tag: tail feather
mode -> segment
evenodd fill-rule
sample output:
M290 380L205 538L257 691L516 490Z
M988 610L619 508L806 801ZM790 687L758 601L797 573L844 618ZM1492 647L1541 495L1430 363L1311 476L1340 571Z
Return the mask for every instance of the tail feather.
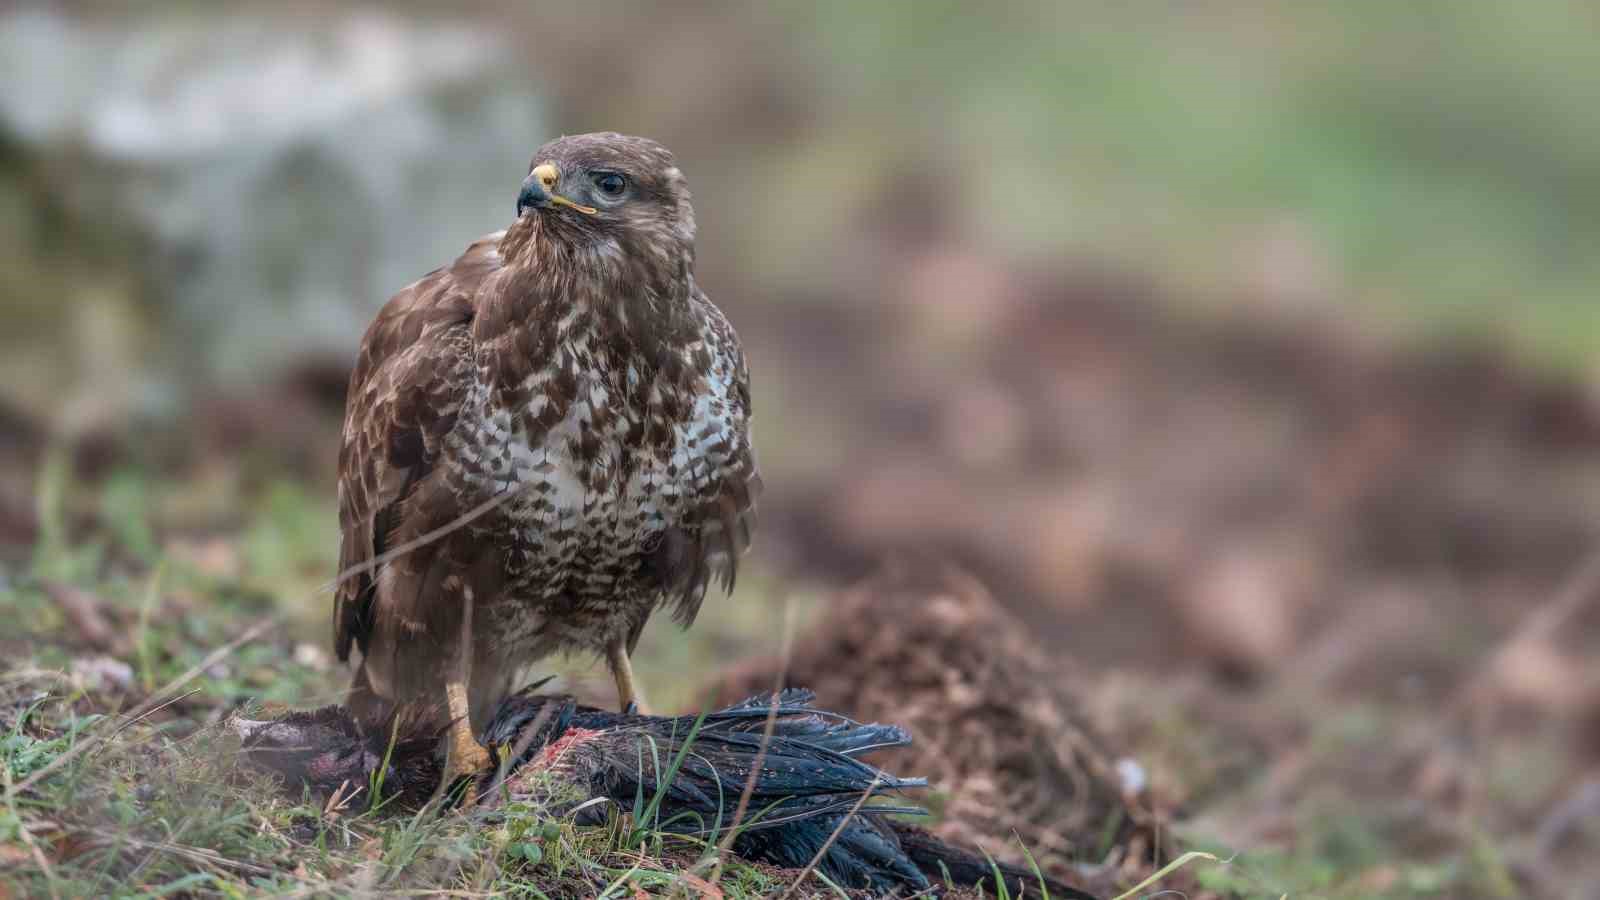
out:
M996 873L1005 881L1007 893L1011 896L1023 895L1024 891L1037 892L1042 885L1051 898L1063 900L1098 900L1093 895L1056 880L1043 876L1023 867L996 861L966 849L944 842L925 830L909 823L890 820L887 824L895 832L899 846L910 860L931 880L942 883L947 877L955 885L987 885L989 892L993 893Z
M765 861L784 868L797 869L809 865L826 846L826 851L818 862L818 870L832 882L847 889L870 891L874 896L906 890L921 892L930 887L928 877L901 851L896 834L875 815L857 814L846 821L847 808L812 816L771 829L752 828L741 832L732 848L742 857Z
M774 718L774 735L804 740L808 745L825 749L848 756L854 756L877 749L910 745L912 738L904 729L894 725L862 724L841 715L812 708L814 693L803 689L787 689L777 693L775 705L772 694L756 695L722 711L707 716L707 729L725 724L753 732L763 732L768 716Z

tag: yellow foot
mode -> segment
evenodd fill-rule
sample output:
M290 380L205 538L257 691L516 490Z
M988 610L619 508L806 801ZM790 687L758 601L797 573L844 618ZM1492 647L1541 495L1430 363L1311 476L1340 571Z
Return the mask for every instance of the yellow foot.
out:
M492 758L488 750L476 741L466 720L459 720L450 728L447 762L441 778L440 790L449 791L460 778L469 778L461 803L468 806L475 804L478 798L477 782L479 776L491 768Z
M477 742L471 727L465 684L461 681L453 680L446 683L446 700L453 721L449 729L446 766L441 778L439 790L448 792L458 779L466 775L470 779L462 799L464 805L474 805L477 800L477 777L490 768L492 758L487 749Z

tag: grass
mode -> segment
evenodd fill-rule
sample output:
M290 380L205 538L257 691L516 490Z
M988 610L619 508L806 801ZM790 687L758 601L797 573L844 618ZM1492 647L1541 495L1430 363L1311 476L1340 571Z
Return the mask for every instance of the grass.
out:
M394 892L503 894L532 897L657 895L680 889L683 870L714 844L661 833L660 796L640 797L635 809L601 828L580 828L551 814L548 803L513 803L489 819L426 807L412 813L391 809L376 784L371 804L297 796L241 763L238 741L217 724L228 711L326 703L340 679L324 665L296 660L295 604L278 604L258 579L265 571L298 572L325 562L325 545L301 537L317 533L297 487L270 487L258 521L243 529L243 563L235 577L219 577L156 551L146 498L157 493L126 474L112 479L101 498L119 526L70 539L64 511L86 499L72 496L60 462L45 466L39 493L44 535L29 562L0 578L0 608L17 626L2 638L8 668L0 674L0 773L5 792L0 817L0 896L336 896ZM88 647L49 589L63 583L91 598L120 640L116 647ZM720 890L727 897L761 896L781 887L774 875L732 858L721 867ZM686 758L681 753L666 762L668 778Z
M723 897L781 896L797 876L727 858L715 871L705 864L721 836L690 838L662 833L658 797L639 796L602 826L582 828L551 814L548 801L513 802L488 820L428 808L405 812L385 803L300 796L239 763L237 741L216 724L226 713L329 703L337 694L343 674L307 649L322 641L320 614L308 633L302 584L329 561L316 522L316 491L293 485L270 485L236 502L259 513L229 543L254 548L221 568L172 553L155 537L171 530L156 511L176 487L121 473L99 488L70 484L59 464L46 466L38 493L44 529L31 558L0 571L0 610L13 626L0 633L0 874L0 896L315 896L398 893L548 897L707 894L694 879L713 877ZM1372 792L1342 761L1389 758L1407 713L1374 703L1333 714L1285 716L1310 723L1306 764L1327 774L1300 782L1344 787L1292 797L1293 849L1258 848L1236 855L1226 841L1229 820L1253 814L1276 760L1239 754L1219 726L1180 706L1142 711L1153 726L1135 754L1189 786L1196 819L1180 835L1201 853L1162 873L1160 883L1236 897L1514 897L1511 863L1518 845L1480 819L1460 823L1453 851L1419 849L1416 823L1367 802ZM94 597L118 644L90 647L49 590L59 583ZM1495 766L1503 780L1489 783L1494 810L1541 790L1528 782L1555 766ZM66 510L113 510L116 527L69 526ZM672 773L687 757L644 746L638 764ZM1559 751L1532 735L1506 747L1512 762ZM839 896L815 873L799 884L798 896ZM218 655L263 620L273 624L259 636ZM1159 886L1129 884L1124 897L1153 896Z
M353 803L299 796L240 763L238 742L216 724L200 724L223 709L202 704L189 715L139 716L84 714L96 699L59 674L33 669L10 672L0 685L0 769L5 787L5 810L0 815L0 886L7 896L313 896L400 892L494 892L514 896L630 896L667 893L711 843L661 833L655 815L661 797L640 798L639 808L600 827L580 828L550 813L555 797L511 804L490 816L443 812L434 803L414 812L395 810L387 802ZM764 896L778 886L774 875L731 859L722 867L721 892L728 897Z
M310 706L331 700L343 675L309 653L297 623L305 574L328 562L303 488L280 485L263 487L256 520L238 528L239 560L224 567L162 550L159 499L177 488L121 472L96 489L70 483L60 462L45 466L38 493L43 534L30 559L2 572L0 609L16 626L0 638L0 788L0 897L345 896L395 893L548 897L722 896L731 898L844 896L818 870L779 871L722 854L732 835L715 831L689 836L668 833L660 812L663 793L636 796L631 808L612 808L607 824L582 828L551 810L570 808L572 798L534 789L491 813L462 814L433 804L406 811L386 800L381 782L325 799L296 792L243 763L237 737L220 723L232 712L262 718L287 705ZM113 645L96 647L54 594L65 586L92 600ZM661 771L667 784L692 751L697 721L679 750L667 756L653 743L641 745L639 765ZM97 510L117 526L70 527L67 510ZM758 820L764 810L748 809L745 821Z
M0 821L0 847L14 860L40 848L47 864L9 867L2 883L16 896L168 896L175 893L226 896L293 896L404 892L500 892L512 896L633 896L635 886L649 894L664 892L701 846L664 836L628 841L626 825L582 829L552 817L542 805L514 804L489 821L428 808L412 813L324 804L284 792L275 782L237 764L237 746L213 728L180 739L161 725L134 726L96 752L81 755L30 791L7 793L7 813ZM9 727L2 760L8 786L59 757L97 725L111 728L111 720L76 716L74 697L65 694L29 704ZM722 890L727 897L757 896L771 888L772 877L735 861L727 867Z

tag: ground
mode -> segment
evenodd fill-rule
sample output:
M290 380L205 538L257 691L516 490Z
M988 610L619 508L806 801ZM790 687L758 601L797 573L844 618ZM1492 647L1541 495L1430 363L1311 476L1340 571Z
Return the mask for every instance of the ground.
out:
M672 146L696 190L698 278L739 329L752 366L757 443L769 487L755 549L733 599L712 598L692 632L650 627L637 666L656 707L688 710L786 671L860 714L904 718L919 743L894 763L926 771L937 827L1010 859L1088 868L1119 892L1183 846L1216 851L1141 889L1258 897L1600 898L1600 605L1594 585L1600 534L1600 303L1597 59L1590 5L1572 0L1430 4L1105 4L615 3L599 28L594 0L449 4L166 3L80 4L0 14L0 41L22 72L0 86L0 895L464 892L529 883L598 895L641 861L604 832L493 827L307 802L237 770L217 723L229 710L332 702L348 677L328 656L338 416L359 331L390 292L507 220L528 153L552 134L622 127ZM471 44L467 70L401 64L377 80L345 43L412 61ZM732 895L782 891L789 876L729 866L718 885ZM693 849L653 848L631 879L652 893ZM605 702L604 670L563 660L563 687ZM277 65L295 60L320 102L284 103ZM909 567L917 590L872 594ZM1055 758L1021 750L1044 735Z
M907 378L880 354L843 352L793 376L873 384L838 405L843 417L899 417L852 454L848 477L822 467L775 481L756 562L734 599L715 600L686 636L661 623L648 632L639 667L658 707L683 710L786 680L816 688L824 705L909 726L918 744L887 761L904 774L930 775L935 830L1009 859L1092 876L1108 897L1130 889L1187 849L1212 851L1131 896L1172 888L1194 897L1564 897L1593 880L1600 767L1600 685L1584 652L1600 632L1591 485L1600 484L1600 419L1580 388L1471 347L1446 350L1349 336L1304 320L1249 317L1167 328L1157 301L1100 278L1022 315L1035 341L993 322L958 377L990 392L977 404L935 372ZM0 584L11 625L0 638L5 801L0 813L0 886L14 896L502 891L550 897L694 892L757 897L781 892L795 876L729 861L711 889L685 876L703 849L622 828L580 829L525 808L492 822L304 798L238 766L223 717L333 701L347 676L326 652L333 514L317 477L252 461L211 437L177 463L56 452L20 437L10 451L33 455L33 506L3 523L20 541ZM605 674L581 659L560 664L567 689L605 701ZM988 417L990 444L974 445L939 424L955 407ZM338 408L318 377L301 377L289 391L309 408ZM935 449L907 467L894 441ZM1045 415L1066 390L1072 416ZM1051 348L1078 346L1065 370ZM813 878L801 894L833 894Z

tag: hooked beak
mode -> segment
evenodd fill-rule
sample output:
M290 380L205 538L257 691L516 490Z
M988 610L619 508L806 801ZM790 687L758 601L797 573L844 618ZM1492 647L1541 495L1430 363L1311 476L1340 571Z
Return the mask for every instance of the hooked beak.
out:
M523 183L517 199L517 215L519 219L528 208L546 208L552 206L563 206L571 208L588 215L596 215L597 209L579 204L554 192L559 180L559 171L553 163L545 162L535 167Z

